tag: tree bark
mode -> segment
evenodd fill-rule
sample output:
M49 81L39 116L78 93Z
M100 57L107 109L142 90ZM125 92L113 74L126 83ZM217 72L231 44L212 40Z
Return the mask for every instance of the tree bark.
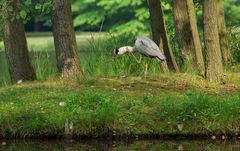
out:
M8 5L9 5L13 7L13 11L10 16L10 14L7 10L7 8L3 8L3 25L4 41L5 51L6 53L9 66L9 69L11 80L14 84L20 80L24 80L22 81L29 80L33 80L37 79L35 74L34 69L30 62L30 56L29 58L27 43L25 34L23 21L21 20L14 19L13 21L10 21L11 18L16 16L18 12L18 10L17 6L19 2L19 0L9 0L7 1Z
M173 3L174 17L176 32L177 37L182 54L183 59L186 66L187 67L192 69L190 70L198 69L198 73L202 75L204 75L204 62L202 53L202 49L198 31L196 20L195 8L194 7L193 0L174 0Z
M166 56L167 60L167 64L166 62L162 62L162 64L161 64L164 71L168 73L169 69L175 71L175 72L179 72L179 69L172 51L167 35L166 27L165 26L165 22L163 16L163 12L161 2L161 0L149 0L149 9L151 21L152 33L154 42L158 45L159 45L160 50L163 51Z
M224 10L224 6L222 0L219 0L218 7L219 10L218 19L219 41L221 49L222 54L222 58L225 65L229 67L230 66L232 66L232 57L231 52L229 46L227 34L226 24L225 21Z
M84 76L80 66L80 62L77 51L77 46L75 34L73 26L72 14L71 5L71 0L54 0L54 5L52 18L53 30L54 41L55 47L55 51L56 53L58 70L60 78L80 78L80 80Z
M203 0L203 12L204 32L204 37L206 53L206 79L212 82L220 82L222 79L222 71L223 73L221 58L221 52L219 43L218 26L218 13L216 10L216 9L218 6L218 0Z

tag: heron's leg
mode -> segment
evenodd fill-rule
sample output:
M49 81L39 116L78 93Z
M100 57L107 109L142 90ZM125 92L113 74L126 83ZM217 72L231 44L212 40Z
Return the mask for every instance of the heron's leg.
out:
M144 71L145 79L146 81L148 69L148 64L146 62L145 69L145 73Z
M140 55L140 57L138 61L139 65L141 63L142 59L142 55Z
M142 56L141 54L139 61L133 53L131 53L134 58L138 64L140 64L142 60Z
M143 69L144 72L145 70L144 74L145 72L145 81L146 79L146 70L143 64L141 64L142 60L142 55L140 55L139 61L133 53L131 53L134 58L139 65L140 63ZM146 63L146 69L148 65Z

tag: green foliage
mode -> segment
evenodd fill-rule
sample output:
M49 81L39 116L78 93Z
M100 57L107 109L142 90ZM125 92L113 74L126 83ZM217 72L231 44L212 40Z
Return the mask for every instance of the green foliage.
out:
M72 6L74 21L74 26L78 29L85 31L103 31L101 30L108 31L120 35L128 36L125 34L134 35L145 34L150 35L150 22L148 9L148 5L146 0L85 0L74 0ZM38 21L43 21L47 27L51 25L49 14L52 9L52 0L21 0L21 4L19 7L19 12L16 17L18 19L22 19L26 22L32 18L32 17L36 17ZM240 16L239 15L240 13L238 8L240 4L239 5L239 0L224 0L226 20L228 26L239 25ZM162 3L165 15L164 15L168 29L172 30L174 28L172 10L172 0L163 0ZM197 20L200 30L202 27L202 11L201 2L198 0L194 0L196 11L197 16ZM10 11L13 9L9 6L8 10ZM7 0L1 0L2 3ZM0 25L2 22L0 18Z
M149 34L150 32L150 22L148 9L148 5L146 0L85 0L74 0L72 7L74 19L74 24L77 29L84 30L92 30L97 31L101 30L113 32L119 34L129 34L134 35L146 33ZM30 20L31 17L37 17L39 21L45 21L46 27L51 25L49 14L52 9L52 0L21 0L19 7L19 12L16 17L18 19L22 19L26 21ZM226 21L228 26L240 25L239 7L240 3L239 0L224 0L225 11ZM173 28L172 7L172 0L163 0L162 3L165 15L166 24L172 28ZM201 2L198 0L194 0L196 11L198 24L202 29L202 19L201 21L202 11ZM1 0L1 4L5 4L6 0ZM13 8L9 7L8 9L11 13L12 9ZM0 25L2 22L0 18ZM1 12L0 17L1 19Z
M19 4L17 4L17 9L16 7L17 12L15 13L13 13L13 8L9 3L7 0L1 0L0 5L0 33L2 30L3 17L2 10L3 8L7 8L6 9L10 15L10 18L8 18L12 21L16 19L18 20L22 20L26 23L33 17L40 14L49 14L52 9L52 0L20 0Z
M209 94L193 91L181 92L169 94L171 92L161 89L157 95L152 96L151 92L147 93L148 89L144 89L135 82L133 89L129 88L119 88L118 84L112 87L106 88L98 79L91 84L83 83L80 87L68 88L61 87L60 85L54 86L43 86L35 84L29 87L26 85L10 87L5 89L0 89L0 125L9 125L0 127L0 137L13 137L24 138L44 136L63 136L64 132L64 127L66 119L71 119L74 124L74 136L84 135L96 137L101 136L112 135L111 130L114 130L115 134L120 136L128 134L136 135L143 134L165 134L172 135L176 134L189 135L208 134L206 135L223 134L234 134L238 132L240 112L239 93L218 96L217 94ZM184 125L182 130L177 129L179 124ZM134 94L134 98L129 96L132 90ZM97 86L94 89L89 87L93 85ZM60 102L64 102L64 106L59 105ZM141 94L138 97L136 94L137 92Z
M113 1L105 0L84 0L80 1L75 1L73 4L73 13L77 16L74 20L74 26L83 28L87 25L91 25L93 29L99 28L99 29L103 26L105 30L109 30L112 32L116 32L132 34L136 35L140 32L146 32L148 28L149 20L148 21L149 15L147 7L147 2L144 0L111 0Z
M106 0L84 0L80 1L73 1L73 12L75 17L74 22L75 27L81 30L103 30L112 32L123 35L126 34L130 34L134 35L146 33L149 34L150 32L150 22L147 1L143 0L110 0L112 1ZM226 20L228 26L240 25L239 10L239 0L224 0ZM163 0L162 3L165 15L164 15L168 29L172 30L174 28L172 10L172 0L168 1L169 0ZM194 0L196 10L197 20L200 30L203 26L202 19L202 10L201 1L197 0Z
M234 61L237 63L239 63L240 61L240 26L235 26L237 27L233 27L228 30L228 34L230 45L230 47Z
M240 24L240 1L238 0L224 0L224 4L225 12L226 22L228 26L239 26Z

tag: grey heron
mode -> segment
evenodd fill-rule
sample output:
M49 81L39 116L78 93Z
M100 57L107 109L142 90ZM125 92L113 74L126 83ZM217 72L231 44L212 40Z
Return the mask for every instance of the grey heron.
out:
M133 54L134 52L138 52L142 55L145 56L152 58L154 58L159 62L165 61L166 59L165 55L160 50L156 43L147 37L143 36L141 36L136 38L135 44L132 48L132 46L125 46L118 48L115 49L115 54L119 56L120 56L127 53L131 53L136 60L140 65L142 57L141 55L139 61ZM147 71L148 67L148 64L146 64L145 71L145 80L146 78Z

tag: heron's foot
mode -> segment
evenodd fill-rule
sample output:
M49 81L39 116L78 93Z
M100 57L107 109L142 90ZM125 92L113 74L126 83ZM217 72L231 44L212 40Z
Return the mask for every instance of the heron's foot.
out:
M131 53L134 58L138 64L141 64L142 58L142 57L141 55L139 59L137 59L137 57L132 53Z
M141 55L138 61L137 59L137 63L140 64L141 64L142 60L142 56Z

